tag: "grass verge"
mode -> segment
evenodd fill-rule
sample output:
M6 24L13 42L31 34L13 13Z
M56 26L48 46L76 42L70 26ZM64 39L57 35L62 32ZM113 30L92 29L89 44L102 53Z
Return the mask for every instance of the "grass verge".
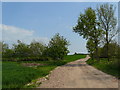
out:
M87 64L91 65L100 70L106 73L114 76L118 78L120 78L120 70L119 72L120 65L118 64L118 60L116 59L112 60L108 62L107 59L103 58L104 59L100 59L100 61L94 60L91 59L87 60Z
M58 66L60 66L72 61L74 61L81 58L83 58L87 55L69 55L65 57L64 60L52 61L32 61L28 62L30 61L18 62L2 62L2 88L24 88L27 83L31 82L31 81L41 77L43 77L49 74L49 72ZM46 64L45 66L29 67L23 66L22 63L35 63Z

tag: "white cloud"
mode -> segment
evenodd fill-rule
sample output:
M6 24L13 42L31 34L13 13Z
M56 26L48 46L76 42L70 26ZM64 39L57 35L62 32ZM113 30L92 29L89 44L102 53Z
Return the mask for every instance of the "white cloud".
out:
M19 28L14 26L2 25L4 24L0 25L0 34L2 31L2 37L0 37L0 40L2 40L6 42L7 43L11 44L16 43L17 40L20 40L26 43L30 43L33 39L34 40L40 41L46 44L48 43L49 39L46 37L37 37L33 34L36 33L32 30L30 30Z

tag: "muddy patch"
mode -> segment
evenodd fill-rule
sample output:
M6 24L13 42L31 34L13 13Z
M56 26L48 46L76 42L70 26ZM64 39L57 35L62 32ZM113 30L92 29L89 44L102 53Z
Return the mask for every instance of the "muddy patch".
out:
M22 63L23 66L30 67L43 66L48 65L46 64L34 63Z

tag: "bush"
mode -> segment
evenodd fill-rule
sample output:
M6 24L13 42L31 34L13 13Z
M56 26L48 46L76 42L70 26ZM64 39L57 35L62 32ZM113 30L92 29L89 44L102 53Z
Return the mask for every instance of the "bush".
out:
M2 58L2 61L19 61L17 62L22 61L49 61L53 59L49 57L27 57L25 58Z

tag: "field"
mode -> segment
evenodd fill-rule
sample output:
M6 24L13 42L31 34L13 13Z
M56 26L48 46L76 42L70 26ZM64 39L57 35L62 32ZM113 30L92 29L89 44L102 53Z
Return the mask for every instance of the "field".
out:
M5 61L7 62L2 62L2 81L3 79L2 84L2 88L24 88L26 84L30 82L35 79L46 76L48 73L49 75L49 72L55 68L55 67L66 64L66 63L77 60L78 59L83 58L87 55L69 55L65 57L64 60L52 61L32 61L28 62L30 61L18 62L11 62ZM24 64L27 63L32 63L43 64L40 66L36 66L28 67L23 65L24 62Z
M99 62L95 60L89 59L87 62L88 64L93 66L98 69L106 73L114 76L118 78L120 78L120 73L119 69L120 67L117 59L114 59L108 62L107 59L103 58L105 59L100 59L100 61Z
M2 87L2 61L0 61L0 90Z

